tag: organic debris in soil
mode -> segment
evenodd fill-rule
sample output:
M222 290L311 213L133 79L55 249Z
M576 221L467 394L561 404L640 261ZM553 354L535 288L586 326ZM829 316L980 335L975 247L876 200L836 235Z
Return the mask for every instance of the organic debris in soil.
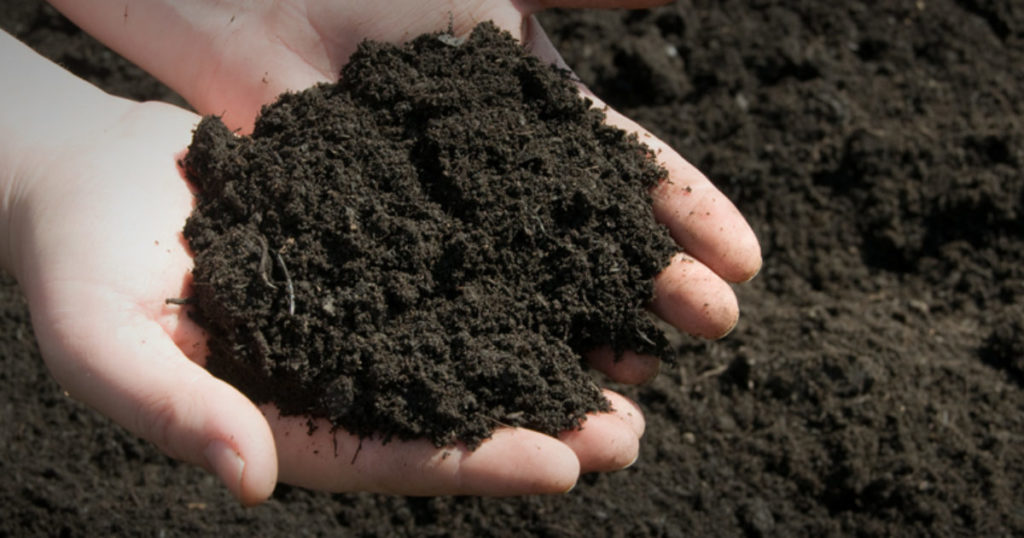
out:
M629 134L603 124L604 114L580 97L566 74L529 56L511 36L483 23L463 42L443 33L422 36L404 46L366 42L355 52L337 84L322 84L265 106L251 136L235 136L214 116L200 122L185 162L188 177L199 189L198 204L184 231L195 254L194 291L199 319L210 332L208 368L258 402L274 402L284 414L328 418L335 426L362 436L428 438L439 446L461 440L474 447L501 423L553 433L579 426L586 413L610 408L584 367L582 353L601 346L663 355L668 344L643 307L652 299L654 275L666 265L675 247L666 230L654 222L648 190L665 176L648 149Z

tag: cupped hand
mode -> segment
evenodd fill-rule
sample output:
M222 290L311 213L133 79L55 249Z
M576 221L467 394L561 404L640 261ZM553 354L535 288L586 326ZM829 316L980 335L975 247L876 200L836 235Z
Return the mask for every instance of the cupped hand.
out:
M440 449L425 441L383 443L373 439L360 439L322 423L312 436L305 417L281 417L271 404L260 409L234 388L209 374L203 367L206 355L205 335L180 306L164 302L168 298L189 297L192 258L181 232L195 199L177 164L200 117L175 107L159 103L125 104L118 115L60 155L40 156L19 188L11 219L13 269L26 293L41 349L50 370L68 392L159 447L170 456L205 467L216 474L242 502L256 503L268 498L278 480L305 487L334 491L370 491L418 495L459 494L501 495L562 492L572 488L581 472L620 469L635 460L644 422L634 403L609 392L615 411L589 417L582 430L567 432L556 438L525 429L502 428L473 452L462 445Z
M364 38L399 43L426 32L450 29L461 36L478 23L489 19L519 38L537 57L565 66L533 15L546 7L646 7L666 2L657 0L480 0L471 2L408 0L369 2L325 0L287 0L259 3L154 0L143 4L52 0L62 11L97 37L170 85L203 114L219 114L230 127L248 131L260 107L274 100L281 93L336 79L349 56ZM418 494L565 491L581 472L619 468L635 459L644 421L633 403L612 394L615 413L590 416L581 431L563 434L558 440L525 430L501 430L475 453L459 448L439 451L424 443L394 443L384 446L343 435L331 436L323 426L312 438L305 436L305 420L280 419L269 409L270 425L277 447L281 480L328 490L368 490ZM718 339L732 329L738 318L737 299L728 283L750 280L760 268L760 248L751 229L731 202L688 162L646 130L609 108L607 122L635 133L655 151L669 178L653 190L655 217L666 226L683 250L656 279L652 311L684 332ZM241 498L252 501L268 494L273 474L266 460L266 430L257 437L225 436L218 419L239 411L215 410L199 391L191 397L153 398L157 428L135 418L140 431L173 454L202 463L202 449L213 454L217 471ZM617 381L637 383L650 378L659 370L657 358L629 354L617 361L609 350L595 350L590 363ZM201 339L179 311L152 303L143 313L167 334L176 349L188 349ZM137 290L132 297L152 300L183 294L189 257L177 238L171 248L177 267L162 289ZM185 367L203 388L213 385L224 398L242 398L198 368ZM164 233L176 238L189 207L182 205L166 221ZM194 431L189 451L174 448L182 428ZM241 487L234 478L232 449L245 461ZM215 431L230 450L203 448ZM603 107L598 98L581 86L581 91ZM174 354L166 341L163 353ZM139 272L153 275L154 267ZM115 248L108 255L125 253Z

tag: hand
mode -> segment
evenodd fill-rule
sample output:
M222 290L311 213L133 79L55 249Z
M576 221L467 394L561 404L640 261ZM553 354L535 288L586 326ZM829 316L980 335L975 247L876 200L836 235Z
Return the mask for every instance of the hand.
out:
M203 113L222 114L229 126L249 129L260 105L272 101L279 93L334 79L356 44L364 38L397 41L448 27L450 12L455 33L464 33L478 21L490 19L522 39L539 57L552 62L562 61L531 14L554 2L477 1L469 8L428 2L356 3L297 0L273 3L248 11L231 3L163 2L155 0L135 10L114 13L111 8L90 10L89 2L53 2L87 29L170 84ZM331 438L323 426L312 439L305 436L305 420L279 419L268 411L283 481L320 489L388 491L406 493L517 493L566 490L581 472L620 468L634 459L644 422L634 403L608 392L616 413L590 416L582 431L563 434L558 440L523 430L502 430L475 452L437 450L424 443L362 443L346 434ZM656 217L667 226L684 250L657 279L652 311L686 332L713 338L727 334L738 318L736 299L726 281L744 281L760 268L760 251L755 237L734 206L693 167L663 143L611 109L607 121L636 133L657 152L671 177L654 191ZM166 433L146 436L173 454L197 463L202 442L225 432L209 413L232 416L225 412L182 396L178 406L155 413ZM224 440L246 463L241 487L224 471L234 459L231 453L219 459L218 473L241 498L252 501L267 493L269 467L260 467L262 449L249 449L267 444L251 434ZM615 380L640 383L657 373L658 359L627 354L624 361L614 362L608 350L597 350L591 363ZM193 436L191 456L160 442L183 434ZM209 430L180 432L201 421L192 415L212 422ZM149 39L153 35L169 35L169 41ZM597 2L559 2L581 6ZM196 341L177 341L185 349ZM640 4L608 1L607 5ZM190 353L201 363L202 354ZM187 293L181 288L170 296Z

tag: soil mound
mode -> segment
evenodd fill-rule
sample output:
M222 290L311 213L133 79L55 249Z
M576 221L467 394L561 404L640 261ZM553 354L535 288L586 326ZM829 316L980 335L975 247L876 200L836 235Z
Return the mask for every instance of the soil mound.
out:
M486 23L463 41L446 34L425 35L404 46L365 42L346 67L340 82L287 95L263 110L251 136L236 137L215 117L206 118L198 127L185 162L188 177L200 188L199 203L184 231L195 253L194 290L200 321L211 331L209 369L259 402L275 402L284 413L323 417L354 434L404 438L427 437L440 446L459 440L475 445L501 423L552 433L577 426L587 412L606 410L609 406L581 363L581 353L600 346L664 354L668 342L643 308L652 296L652 277L666 264L675 247L666 230L654 222L648 190L665 175L636 138L602 124L604 114L579 97L568 77L528 55L511 36Z

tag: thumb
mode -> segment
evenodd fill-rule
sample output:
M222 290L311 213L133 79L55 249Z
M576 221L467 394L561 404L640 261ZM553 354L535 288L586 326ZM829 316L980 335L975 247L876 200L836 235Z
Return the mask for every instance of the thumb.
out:
M36 319L38 309L33 309L33 322L43 354L52 373L69 394L98 410L137 435L150 441L169 456L200 466L216 475L243 504L256 504L268 499L277 481L277 459L273 438L265 417L246 397L187 358L161 326L140 313L126 312L125 305L108 305L104 308L90 308L94 313L123 312L118 316L73 316L71 320ZM94 297L93 302L75 303L97 305Z

